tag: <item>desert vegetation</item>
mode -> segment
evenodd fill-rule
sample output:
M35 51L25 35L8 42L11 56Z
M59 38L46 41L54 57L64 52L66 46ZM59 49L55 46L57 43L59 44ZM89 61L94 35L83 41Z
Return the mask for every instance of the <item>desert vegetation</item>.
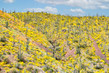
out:
M0 73L109 73L109 17L103 16L87 16L79 17L71 16L59 15L41 12L25 12L19 13L21 12L15 13L17 12L6 13L2 11L0 11Z

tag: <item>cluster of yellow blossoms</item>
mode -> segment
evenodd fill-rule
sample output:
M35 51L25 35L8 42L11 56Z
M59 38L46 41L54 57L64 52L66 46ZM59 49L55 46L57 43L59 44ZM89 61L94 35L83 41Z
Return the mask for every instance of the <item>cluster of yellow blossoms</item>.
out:
M91 73L97 73L99 72L104 73L108 73L109 71L109 66L105 61L95 54L95 47L93 46L93 42L89 37L90 34L94 40L95 39L96 42L98 46L101 51L105 56L108 61L109 59L109 27L109 21L108 23L109 18L107 17L102 16L100 17L96 16L92 17L89 16L85 17L74 17L61 15L57 15L45 13L33 13L29 12L25 13L5 13L1 11L0 12L0 72L8 72L10 73L15 72L20 73L18 72L25 73L35 73L39 72L54 73ZM75 53L74 51L75 56L70 56L66 58L65 55L68 51L73 49L76 49ZM44 48L47 49L52 52L52 54L48 52L45 51Z

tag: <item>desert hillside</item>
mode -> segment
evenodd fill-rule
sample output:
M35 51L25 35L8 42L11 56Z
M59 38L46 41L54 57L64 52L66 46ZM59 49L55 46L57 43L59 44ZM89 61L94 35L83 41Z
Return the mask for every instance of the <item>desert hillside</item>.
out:
M60 15L45 13L41 12L41 13L36 12L10 13L6 13L2 11L0 11L0 73L109 73L109 17L101 16L97 16L91 17L93 16L76 17Z

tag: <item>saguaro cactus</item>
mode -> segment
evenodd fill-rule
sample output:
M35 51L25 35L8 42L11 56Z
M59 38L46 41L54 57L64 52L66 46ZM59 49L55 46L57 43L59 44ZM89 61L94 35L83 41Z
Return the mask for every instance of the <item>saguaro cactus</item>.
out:
M106 32L108 29L108 25L107 23L105 30L106 28Z
M28 27L26 27L26 37L28 32Z
M21 57L21 44L19 47L18 58L19 60Z
M21 61L25 62L26 61L23 56L23 53L21 51L21 46L23 45L20 44L18 53L18 57L19 61Z
M9 26L8 20L6 23L6 28L10 27Z
M81 54L80 49L78 46L76 49L76 54L80 54L79 55Z
M2 12L4 13L4 8L2 8Z
M13 48L15 45L15 41L13 41ZM15 40L15 35L13 35L13 39Z
M30 49L29 48L29 38L27 38L26 46L26 50Z
M92 35L93 33L93 27L92 29Z

